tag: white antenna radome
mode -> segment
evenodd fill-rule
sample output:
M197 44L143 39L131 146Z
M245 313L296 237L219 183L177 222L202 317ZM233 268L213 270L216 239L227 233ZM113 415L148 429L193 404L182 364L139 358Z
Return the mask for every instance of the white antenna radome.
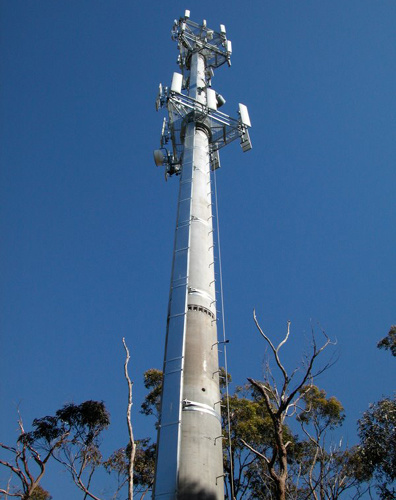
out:
M251 127L251 123L247 107L243 104L239 103L239 111L240 117L242 124L248 127Z
M207 97L207 105L209 109L216 111L217 109L217 98L216 93L213 89L209 88L206 89Z
M182 89L183 75L179 73L175 72L173 75L171 87L171 91L174 92L175 92L180 94Z

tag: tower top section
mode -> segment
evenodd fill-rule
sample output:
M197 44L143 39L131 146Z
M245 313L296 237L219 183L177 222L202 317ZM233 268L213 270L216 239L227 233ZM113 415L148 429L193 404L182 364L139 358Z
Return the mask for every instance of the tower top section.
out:
M159 85L156 101L156 111L164 107L168 109L168 119L164 118L161 134L160 149L154 150L154 161L157 166L165 166L165 178L174 174L179 175L182 170L184 143L187 124L193 122L198 127L205 130L208 135L209 143L210 162L212 171L220 167L219 149L239 138L243 152L250 150L252 146L248 130L251 126L248 110L244 104L239 104L239 117L235 119L218 110L226 102L223 96L212 88L211 80L214 74L214 70L226 63L231 66L230 58L232 53L231 42L227 39L225 26L220 24L220 31L217 32L207 27L206 20L199 24L190 20L190 13L187 9L179 21L175 20L172 29L172 38L177 41L179 53L177 62L182 73L173 73L172 82L170 87Z
M231 67L231 62L232 46L231 41L227 39L225 26L220 24L220 31L217 32L207 27L206 20L202 20L202 24L198 24L190 20L190 11L186 9L184 17L179 18L179 21L175 20L171 33L172 39L178 42L179 55L177 63L184 74L184 69L189 69L191 56L193 52L198 52L205 57L206 66L208 74L208 79L210 80L213 69L217 68L226 63Z

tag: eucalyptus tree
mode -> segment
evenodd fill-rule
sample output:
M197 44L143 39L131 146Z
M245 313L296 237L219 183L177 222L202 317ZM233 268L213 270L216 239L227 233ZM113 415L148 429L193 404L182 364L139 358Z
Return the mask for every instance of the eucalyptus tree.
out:
M39 494L40 482L47 470L48 464L51 458L62 464L70 473L75 484L87 496L95 500L101 500L89 491L93 474L101 459L101 455L99 447L99 437L104 429L109 425L110 421L109 415L104 403L90 400L79 405L71 404L65 405L54 414L33 420L33 431L26 432L21 418L19 418L19 437L15 446L10 446L4 443L0 443L1 450L5 453L5 457L0 459L0 464L9 470L13 478L17 480L17 486L13 483L6 488L1 488L0 493L12 497L28 500Z
M293 442L285 432L285 424L287 417L293 416L297 414L300 403L314 387L314 378L321 374L331 366L333 361L329 361L322 366L316 369L317 358L333 343L323 330L322 334L324 339L322 344L318 346L314 333L312 332L312 343L310 353L305 355L302 364L291 373L287 371L280 355L280 351L290 338L290 320L287 324L287 331L285 337L276 347L261 327L254 311L253 316L257 329L265 341L274 361L277 377L274 374L269 361L267 363L263 381L248 378L249 382L254 386L262 397L266 409L270 418L273 435L268 451L261 451L253 444L243 440L244 445L254 453L266 464L267 472L273 483L275 491L274 499L285 500L288 493L288 454Z
M359 452L359 467L356 473L357 477L362 481L373 481L381 499L390 500L396 498L396 398L394 394L393 397L385 397L377 402L371 404L358 422L358 431L360 439ZM392 356L396 356L396 325L392 325L390 329L388 335L381 340L376 346L381 349L389 350Z

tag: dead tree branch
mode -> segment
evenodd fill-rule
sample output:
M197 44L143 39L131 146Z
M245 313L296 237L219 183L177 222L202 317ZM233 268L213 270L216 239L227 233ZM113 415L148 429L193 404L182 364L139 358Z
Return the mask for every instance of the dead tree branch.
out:
M130 358L130 354L124 338L122 340L126 354L126 358L124 366L124 371L125 377L127 381L128 387L128 394L127 417L127 422L129 437L129 447L128 480L128 500L133 500L133 479L134 463L136 451L136 445L134 440L133 429L131 421L131 409L133 404L132 395L133 384L129 376L128 369L128 365Z

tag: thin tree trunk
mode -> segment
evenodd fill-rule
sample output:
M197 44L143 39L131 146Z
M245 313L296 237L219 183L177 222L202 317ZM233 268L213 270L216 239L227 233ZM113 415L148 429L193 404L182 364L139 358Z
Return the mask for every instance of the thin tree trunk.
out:
M282 423L283 425L281 415L275 426L275 439L277 444L278 450L278 457L279 471L277 483L278 495L278 500L286 500L286 481L288 472L287 457L287 450L284 444L283 437L283 430Z
M130 452L129 456L128 477L128 500L133 500L133 473L136 447L133 434L133 430L131 420L132 396L132 390L133 384L130 379L128 372L128 365L130 358L129 350L123 337L123 343L126 353L126 358L124 366L124 371L128 386L128 394L127 417L127 422L129 437Z

